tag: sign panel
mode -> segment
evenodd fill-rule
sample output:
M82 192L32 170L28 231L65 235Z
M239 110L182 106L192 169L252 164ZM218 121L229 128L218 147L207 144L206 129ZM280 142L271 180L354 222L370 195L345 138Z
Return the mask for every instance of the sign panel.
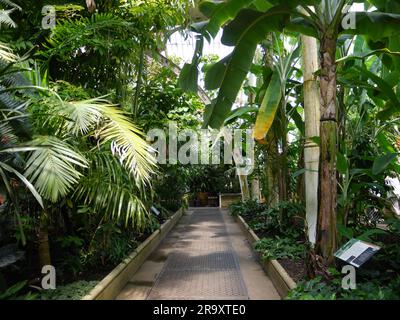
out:
M336 257L358 268L371 258L380 248L379 246L359 240L355 239L351 239L335 253L335 257Z

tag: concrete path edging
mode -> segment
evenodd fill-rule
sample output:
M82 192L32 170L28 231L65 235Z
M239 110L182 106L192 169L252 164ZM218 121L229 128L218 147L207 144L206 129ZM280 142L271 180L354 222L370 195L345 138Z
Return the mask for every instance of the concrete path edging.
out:
M270 278L277 290L281 298L285 298L290 290L296 288L296 283L289 275L279 262L275 259L264 261L261 257L259 253L255 252L256 253L263 268L267 274ZM258 236L254 232L244 220L240 215L234 218L241 228L252 245L260 240Z
M89 294L82 298L82 300L110 300L114 299L128 282L132 274L136 272L146 260L153 251L158 247L161 242L176 225L185 212L184 208L181 208L158 229L142 243L122 262L114 269L93 288Z

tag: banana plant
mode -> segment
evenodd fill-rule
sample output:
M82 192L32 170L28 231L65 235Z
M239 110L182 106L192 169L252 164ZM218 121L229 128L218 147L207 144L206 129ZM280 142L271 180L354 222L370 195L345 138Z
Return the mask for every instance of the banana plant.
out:
M204 125L214 128L220 128L229 114L238 92L250 68L258 44L263 41L269 32L281 32L284 28L317 38L320 45L320 91L321 95L320 156L320 188L317 250L323 258L325 265L330 265L334 263L334 253L336 249L336 214L337 194L336 161L332 154L336 154L337 112L336 100L337 88L336 57L337 44L339 35L344 34L354 35L359 34L375 40L398 36L399 31L400 15L380 11L348 13L353 1L340 0L283 1L275 0L267 2L272 6L261 9L246 2L241 9L237 9L232 13L238 12L233 19L229 16L222 20L220 27L224 26L224 31L222 39L223 44L234 47L233 52L221 68L221 76L218 80L219 84L219 95L206 110ZM210 18L222 4L216 4L213 10L202 10ZM389 1L379 1L381 5L377 8L384 9L382 3L389 3ZM366 4L375 5L377 1L365 1ZM225 1L233 6L234 1ZM352 23L348 23L349 18Z

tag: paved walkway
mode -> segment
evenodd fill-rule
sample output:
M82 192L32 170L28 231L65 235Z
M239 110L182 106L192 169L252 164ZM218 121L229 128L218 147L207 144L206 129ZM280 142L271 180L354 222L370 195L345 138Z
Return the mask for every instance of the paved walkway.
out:
M202 299L226 300L245 299L279 299L279 295L257 261L245 237L239 227L226 211L212 208L190 209L177 226L167 237L156 251L152 254L117 297L120 300L152 300L175 299L181 300Z

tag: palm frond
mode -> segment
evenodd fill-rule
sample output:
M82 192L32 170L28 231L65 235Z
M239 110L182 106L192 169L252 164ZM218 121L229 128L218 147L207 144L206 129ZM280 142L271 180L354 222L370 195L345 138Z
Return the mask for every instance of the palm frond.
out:
M150 152L150 146L145 140L140 130L124 115L123 111L102 98L96 98L84 101L68 102L61 112L65 113L65 117L71 120L67 124L67 128L69 132L85 134L98 125L101 120L105 120L105 124L96 132L103 144L111 142L113 154L119 157L121 162L133 175L138 182L148 183L150 179L150 175L154 172L156 164L155 159Z
M0 60L2 60L9 63L12 63L17 61L17 56L14 54L13 53L11 48L5 44L0 42Z
M93 208L107 220L123 222L127 225L129 224L138 229L140 229L144 227L149 216L146 206L146 194L145 190L138 188L121 165L119 164L117 159L108 152L102 152L96 151L86 155L90 164L84 176L79 182L73 195L77 201L81 200Z
M8 26L13 28L17 27L16 23L11 19L10 15L14 10L15 9L10 9L8 10L0 10L0 27L3 23L4 24Z
M0 0L0 4L1 3L5 5L21 11L23 9L15 3L9 0Z
M78 182L82 175L77 169L77 167L83 168L87 167L87 162L85 158L74 150L65 142L53 137L40 137L31 143L39 148L31 153L27 161L25 175L29 181L31 181L40 194L46 199L52 202L56 202L62 197L66 196L71 190L74 185Z
M8 146L16 144L18 140L13 129L8 122L0 122L0 146L3 147L8 147Z

